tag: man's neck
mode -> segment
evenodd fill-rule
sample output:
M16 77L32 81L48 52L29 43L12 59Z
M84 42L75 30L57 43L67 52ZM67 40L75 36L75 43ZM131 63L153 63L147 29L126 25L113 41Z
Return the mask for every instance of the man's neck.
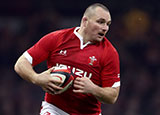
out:
M89 41L85 33L81 27L77 32L82 36L83 40L83 42L84 44L88 42Z

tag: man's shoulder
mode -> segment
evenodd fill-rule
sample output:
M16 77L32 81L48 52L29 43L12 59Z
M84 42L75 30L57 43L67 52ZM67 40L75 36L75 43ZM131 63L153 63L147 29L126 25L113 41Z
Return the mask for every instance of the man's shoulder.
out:
M73 28L69 28L57 30L50 33L48 34L53 35L61 35L67 33L73 33L73 32L75 28L76 27L71 27Z
M116 52L117 54L117 50L113 44L105 37L103 41L104 49L105 49L110 52Z
M102 64L106 65L110 63L110 62L114 62L115 60L119 59L119 54L117 50L114 46L113 44L112 46L112 44L106 37L103 41L103 52L101 57L102 57L101 61L102 59Z

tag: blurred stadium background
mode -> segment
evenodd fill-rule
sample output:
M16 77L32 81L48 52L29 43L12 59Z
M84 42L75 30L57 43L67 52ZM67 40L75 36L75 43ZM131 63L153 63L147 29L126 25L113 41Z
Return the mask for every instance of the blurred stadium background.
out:
M35 43L44 35L54 30L76 26L79 26L80 20L86 7L91 4L97 2L105 4L110 10L112 17L112 24L107 35L108 39L114 44L120 54L121 68L121 89L118 101L113 105L107 105L109 104L102 105L103 115L160 115L160 65L160 0L122 0L124 1L116 0L45 0L7 0L3 1L1 0L0 3L0 67L1 74L0 81L0 115L38 115L42 99L43 99L44 93L40 87L31 84L21 79L13 70L14 65L18 57L27 49ZM40 72L46 69L45 64L43 63L36 67L36 71Z

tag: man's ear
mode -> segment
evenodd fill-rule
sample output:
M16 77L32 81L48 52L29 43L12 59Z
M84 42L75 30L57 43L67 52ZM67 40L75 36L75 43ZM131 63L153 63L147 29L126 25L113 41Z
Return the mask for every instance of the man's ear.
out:
M88 23L88 19L85 15L82 19L82 23L84 27L86 27Z

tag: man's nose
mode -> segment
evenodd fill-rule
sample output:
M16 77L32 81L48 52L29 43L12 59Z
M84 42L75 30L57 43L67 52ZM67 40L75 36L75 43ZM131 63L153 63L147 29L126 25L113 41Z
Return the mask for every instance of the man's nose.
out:
M103 32L107 32L108 30L108 25L106 23L105 26L104 24L102 28Z

